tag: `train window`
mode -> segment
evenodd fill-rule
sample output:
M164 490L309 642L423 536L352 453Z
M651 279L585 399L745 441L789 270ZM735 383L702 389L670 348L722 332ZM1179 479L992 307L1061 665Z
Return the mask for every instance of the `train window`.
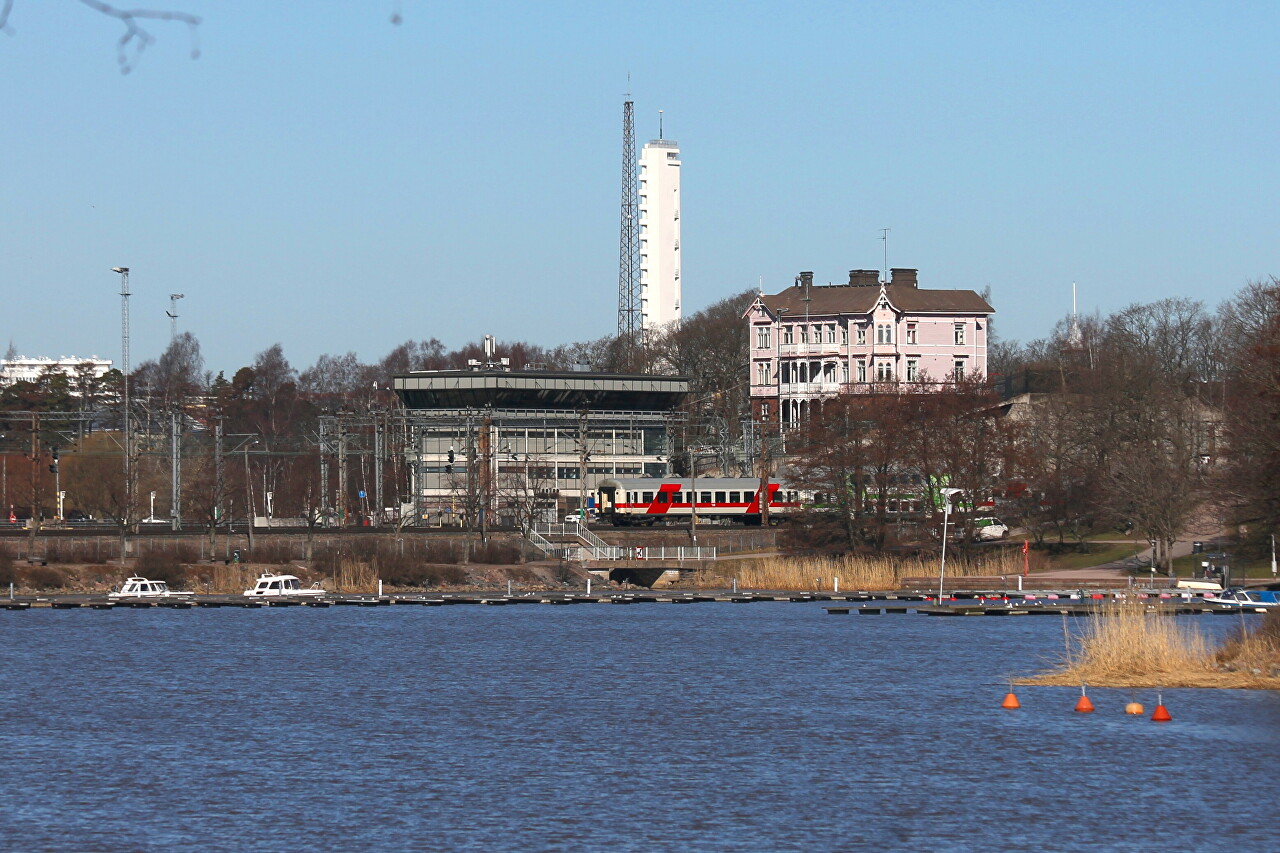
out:
M665 492L659 492L657 498L658 496L658 504L667 504L669 501L669 493Z
M899 502L895 499L891 499L887 501L886 510L889 513L897 513L899 510Z
M648 504L653 501L653 492L649 491L645 491L643 494L642 503Z
M726 492L721 491L717 491L715 494L715 503L726 503Z
M701 493L700 503L708 504L712 502L712 492L705 491Z
M741 502L741 492L734 491L729 493L729 498L728 502L732 504L736 504Z

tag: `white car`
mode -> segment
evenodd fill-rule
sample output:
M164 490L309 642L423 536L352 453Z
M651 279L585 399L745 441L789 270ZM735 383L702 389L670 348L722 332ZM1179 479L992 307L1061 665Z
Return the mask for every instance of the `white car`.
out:
M975 541L988 541L1006 539L1010 531L1008 526L998 518L990 515L973 519Z

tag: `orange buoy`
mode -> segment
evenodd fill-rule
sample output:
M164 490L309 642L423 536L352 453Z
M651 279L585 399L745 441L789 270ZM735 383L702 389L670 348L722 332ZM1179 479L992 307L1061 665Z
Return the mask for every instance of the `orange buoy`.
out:
M1158 693L1157 704L1154 710L1151 720L1157 722L1166 722L1173 720L1168 710L1163 703L1162 694Z
M1094 711L1094 706L1088 696L1083 693L1078 700L1074 708L1075 712L1089 713Z
M1132 701L1126 704L1124 711L1126 715L1143 715L1145 710L1144 707L1140 702Z
M1010 691L1005 696L1001 704L1002 708L1007 710L1020 709L1020 703L1014 692Z

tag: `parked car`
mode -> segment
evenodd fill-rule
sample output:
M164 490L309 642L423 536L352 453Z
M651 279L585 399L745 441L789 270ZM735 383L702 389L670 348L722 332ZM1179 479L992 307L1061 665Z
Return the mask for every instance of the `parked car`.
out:
M975 541L988 541L1006 539L1009 533L1009 527L1000 519L993 516L982 516L974 519L973 523Z

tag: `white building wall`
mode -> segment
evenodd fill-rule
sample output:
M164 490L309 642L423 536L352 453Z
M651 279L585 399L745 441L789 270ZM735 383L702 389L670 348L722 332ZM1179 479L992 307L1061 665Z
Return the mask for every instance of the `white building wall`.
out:
M18 357L13 359L0 359L0 388L22 381L36 382L46 371L60 373L73 379L79 375L83 367L87 365L94 378L100 378L111 369L112 361L95 357L90 358L64 357L59 359Z
M677 142L661 139L649 141L641 151L639 185L640 234L640 271L642 326L645 330L655 329L681 320L680 175L680 154Z

